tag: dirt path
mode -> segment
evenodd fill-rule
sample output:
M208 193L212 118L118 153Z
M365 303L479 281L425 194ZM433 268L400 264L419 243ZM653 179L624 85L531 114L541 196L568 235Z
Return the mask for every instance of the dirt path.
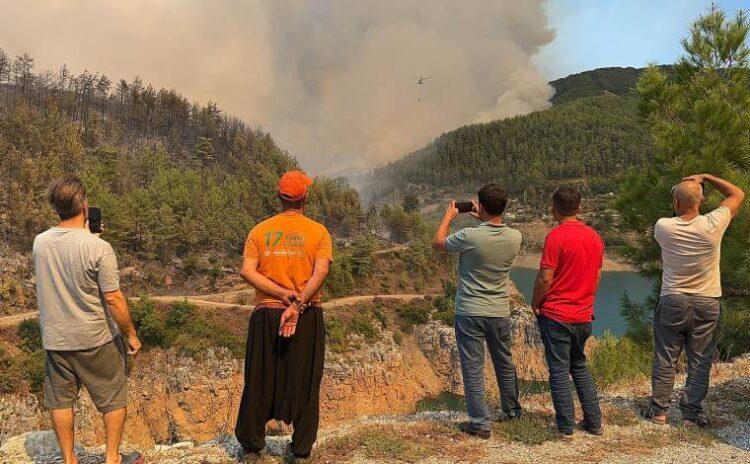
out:
M38 311L32 311L23 313L0 317L0 328L13 327L19 325L23 321L27 319L34 319L38 317Z
M400 244L394 244L394 245L388 248L383 249L375 251L372 255L380 255L401 251L407 250L410 248L406 245Z
M157 302L164 303L171 303L185 301L185 300L199 307L217 309L254 309L253 305L234 303L222 301L211 301L211 298L217 298L247 294L251 296L254 293L252 289L204 295L183 295L161 296L150 296L149 298ZM405 301L420 299L426 296L434 296L436 295L414 294L379 294L375 295L359 295L340 298L327 301L322 304L323 308L333 308L350 305L363 302L368 302L377 299L387 299ZM0 328L15 327L24 320L29 319L36 319L38 316L38 310L8 316L0 317ZM141 299L136 297L128 299L131 303Z

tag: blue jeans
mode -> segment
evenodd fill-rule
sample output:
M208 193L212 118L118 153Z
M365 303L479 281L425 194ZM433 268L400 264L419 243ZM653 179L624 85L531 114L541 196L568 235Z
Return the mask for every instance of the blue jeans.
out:
M501 406L504 413L511 417L519 416L521 411L516 370L511 357L511 328L510 321L503 317L459 316L455 318L456 338L461 364L468 414L474 427L481 430L488 430L490 426L489 412L485 397L485 379L484 375L485 355L484 347L486 341L494 368L500 393Z
M565 434L572 434L575 423L575 412L570 383L571 376L584 414L584 426L593 429L601 427L601 412L596 387L587 365L584 349L586 341L590 337L592 330L592 323L575 324L558 322L543 316L538 316L537 320L539 325L549 371L549 381L553 403L556 413L556 422L558 430Z

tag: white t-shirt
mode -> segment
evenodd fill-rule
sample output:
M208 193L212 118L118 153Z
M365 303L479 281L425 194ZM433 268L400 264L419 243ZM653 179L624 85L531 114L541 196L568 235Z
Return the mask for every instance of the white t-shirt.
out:
M682 293L710 297L718 297L722 295L720 275L720 258L722 238L731 220L731 212L727 207L722 206L708 213L687 221L677 217L659 219L655 226L654 235L662 250L663 271L661 295Z

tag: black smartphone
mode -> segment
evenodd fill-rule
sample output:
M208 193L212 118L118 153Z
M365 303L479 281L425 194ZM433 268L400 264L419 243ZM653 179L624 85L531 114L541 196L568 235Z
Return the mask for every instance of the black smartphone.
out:
M91 232L95 234L102 233L101 222L101 210L99 207L89 206L88 211L88 218L89 228Z
M469 212L473 211L473 203L470 201L456 201L456 205L455 205L459 212L460 213L469 213Z

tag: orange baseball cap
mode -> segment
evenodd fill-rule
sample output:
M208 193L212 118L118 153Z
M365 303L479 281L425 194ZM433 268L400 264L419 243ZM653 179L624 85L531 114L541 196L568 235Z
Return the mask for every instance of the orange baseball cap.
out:
M307 195L308 187L313 184L313 180L304 173L300 171L291 171L286 173L280 178L278 186L278 192L283 199L290 201L298 201L304 199Z

